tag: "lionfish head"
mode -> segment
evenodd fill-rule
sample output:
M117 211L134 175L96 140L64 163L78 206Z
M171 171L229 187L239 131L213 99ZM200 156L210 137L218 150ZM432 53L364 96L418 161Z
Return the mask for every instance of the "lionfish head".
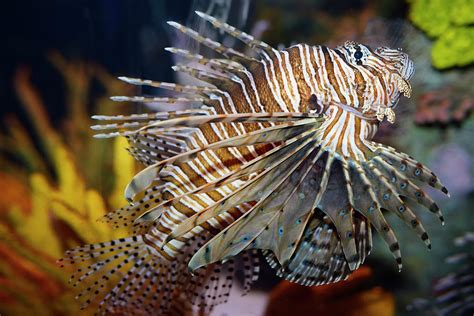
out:
M364 106L377 112L377 117L394 116L391 110L397 104L401 94L410 98L411 88L409 81L414 72L414 64L407 54L400 49L393 49L385 47L379 47L374 50L368 46L351 41L347 41L337 49L344 53L346 61L354 67L360 70L364 70L364 73L372 78L368 83L372 87L368 90L384 89L384 91L377 91L379 95L386 95L382 102L378 99L374 99L368 98L370 104Z

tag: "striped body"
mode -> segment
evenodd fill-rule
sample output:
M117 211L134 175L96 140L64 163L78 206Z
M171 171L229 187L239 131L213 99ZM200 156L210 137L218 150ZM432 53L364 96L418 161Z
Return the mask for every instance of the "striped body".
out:
M364 142L375 135L377 123L370 123L359 117L334 105L328 106L332 101L351 105L358 110L364 106L364 100L382 102L389 100L386 90L366 83L369 79L361 79L362 83L353 83L345 78L363 78L359 71L347 65L346 61L335 51L323 46L310 46L301 44L282 51L274 51L270 54L265 53L263 58L248 69L243 69L231 78L233 84L227 92L215 92L205 104L212 107L211 113L217 114L269 112L308 112L311 106L322 109L326 107L327 119L321 128L322 145L333 151L358 159L363 159ZM178 166L173 166L173 170L163 171L168 177L163 181L167 184L165 200L176 197L214 180L240 165L255 158L272 146L267 145L262 148L251 146L247 148L232 148L206 152L191 161ZM149 233L158 251L164 250L163 255L167 258L173 258L187 239L193 235L201 233L203 228L197 227L180 240L176 239L169 242L162 249L162 243L175 227L186 218L205 209L239 187L243 183L238 181L230 185L224 186L212 194L204 193L190 197L186 196L163 213L158 224ZM271 123L256 125L232 124L212 124L196 129L194 146L199 147L251 132L260 127L273 125ZM242 205L208 222L204 229L221 230L248 209L247 205ZM355 89L357 85L364 85L368 92ZM318 101L311 104L311 95L316 95ZM378 79L375 85L383 83L383 79ZM187 191L180 190L183 186Z
M299 44L281 51L262 52L261 59L251 64L250 69L242 69L229 77L235 84L234 88L229 90L224 96L216 96L219 101L218 112L225 113L274 112L305 112L313 110L317 107L322 109L332 102L345 104L359 110L376 111L380 107L394 107L400 95L399 79L403 79L395 69L377 59L371 59L372 63L364 65L359 65L346 56L346 48L331 49L324 46L311 46L304 44ZM413 69L410 61L406 61L408 70L406 80L410 79ZM315 96L314 100L310 99L313 94ZM350 43L346 45L357 45Z
M205 37L175 22L168 24L225 57L221 59L209 58L177 48L166 49L192 61L172 68L187 73L208 84L204 86L188 86L128 78L120 78L134 85L147 85L180 93L178 97L113 97L118 101L153 102L201 102L201 109L95 118L109 123L92 127L105 132L97 137L127 136L130 144L129 152L147 167L134 177L124 192L131 204L105 215L105 220L117 227L131 226L132 238L82 247L68 252L66 261L87 261L99 254L103 257L97 267L75 272L80 280L108 279L116 270L130 270L101 302L101 309L106 312L121 307L144 308L151 315L158 305L160 313L170 309L178 296L185 295L191 302L211 308L228 295L234 271L234 258L244 258L246 290L256 278L258 263L253 255L258 249L280 277L305 285L325 284L345 278L363 263L372 248L371 226L375 228L386 242L401 269L401 254L397 239L382 213L382 209L395 213L430 247L428 236L417 216L407 207L402 197L415 200L443 219L439 208L414 182L426 183L447 193L446 189L431 171L409 156L372 140L382 119L394 122L394 109L401 94L409 97L413 65L406 54L386 48L373 49L350 41L335 49L301 44L279 51L226 24L199 12L200 16L218 28L242 41L255 52L256 57L250 57ZM89 295L101 284L97 281L80 294ZM195 272L195 276L187 273L185 267ZM97 290L87 304L102 290Z

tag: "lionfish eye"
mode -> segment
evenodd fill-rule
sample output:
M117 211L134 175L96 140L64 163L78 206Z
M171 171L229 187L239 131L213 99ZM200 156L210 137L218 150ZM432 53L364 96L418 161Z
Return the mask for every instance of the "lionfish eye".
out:
M354 54L354 57L358 60L362 58L363 54L362 52L358 50L358 52L357 50Z

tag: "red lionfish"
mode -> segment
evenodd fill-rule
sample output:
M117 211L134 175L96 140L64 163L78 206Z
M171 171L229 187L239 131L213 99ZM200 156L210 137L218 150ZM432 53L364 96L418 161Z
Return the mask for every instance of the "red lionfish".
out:
M147 166L132 179L124 193L130 204L106 215L104 219L115 227L130 227L132 235L126 238L84 246L68 251L62 262L80 266L71 278L75 284L86 284L79 294L86 306L92 302L99 303L99 312L119 311L142 314L168 313L179 297L208 310L228 298L235 272L236 258L243 261L246 291L259 274L258 250L280 277L304 285L319 285L344 279L362 264L372 248L371 225L381 235L401 268L401 254L397 238L381 211L393 212L412 228L429 248L431 243L421 222L405 203L405 197L420 203L443 220L439 207L416 183L428 184L448 194L447 190L430 170L408 155L372 140L380 122L386 118L390 123L395 120L394 108L402 94L409 98L411 90L409 80L414 71L413 63L404 52L384 47L374 49L351 41L337 48L299 44L280 51L204 13L196 13L217 28L243 42L255 55L250 56L205 37L193 30L174 22L168 24L224 57L208 58L180 48L167 48L170 52L189 59L190 63L176 65L172 69L187 73L206 83L200 86L183 85L124 77L119 78L131 84L167 89L179 93L176 97L112 97L117 101L152 102L198 102L203 105L199 109L118 116L94 116L108 123L92 127L103 132L96 137L126 136L129 141L131 155ZM110 282L112 290L104 290Z

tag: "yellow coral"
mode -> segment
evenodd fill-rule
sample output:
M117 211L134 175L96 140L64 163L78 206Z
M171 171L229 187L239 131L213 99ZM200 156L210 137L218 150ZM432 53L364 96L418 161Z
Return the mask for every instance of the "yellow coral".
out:
M470 0L456 0L447 2L451 4L451 18L452 22L456 25L466 25L474 23L474 1Z
M84 98L93 76L101 82L108 96L127 89L117 85L116 80L99 67L65 59L57 54L51 54L51 59L63 76L68 87L67 108L75 119L69 121L70 132L58 131L52 127L39 92L31 85L28 68L20 68L15 78L15 87L34 128L35 138L31 137L17 120L8 120L7 125L10 135L0 138L0 148L20 157L26 164L22 167L17 164L2 165L3 173L14 174L19 184L12 181L11 176L0 178L0 189L16 184L22 186L21 194L12 194L0 202L0 211L4 216L0 220L0 314L17 315L88 315L90 311L80 312L72 290L67 285L67 274L54 263L62 254L64 250L81 244L113 239L123 235L123 231L112 230L108 225L96 221L109 210L126 203L123 197L123 187L136 171L133 159L124 149L127 145L124 139L115 139L113 151L109 150L110 143L97 141L91 137L87 109ZM107 107L110 112L109 99L102 97L94 105L95 109ZM38 139L43 155L35 147L33 138Z
M409 16L413 23L425 31L430 37L438 37L449 28L450 24L451 10L451 6L447 5L448 2L444 0L410 0L411 7Z
M474 27L456 27L448 30L442 35L439 38L434 44L432 50L432 60L435 67L442 69L454 66L463 66L468 65L474 61Z
M432 50L432 62L435 67L442 69L458 66L465 66L474 62L474 28L471 23L474 23L474 1L470 0L409 0L411 6L409 15L414 24L424 31L435 40Z

